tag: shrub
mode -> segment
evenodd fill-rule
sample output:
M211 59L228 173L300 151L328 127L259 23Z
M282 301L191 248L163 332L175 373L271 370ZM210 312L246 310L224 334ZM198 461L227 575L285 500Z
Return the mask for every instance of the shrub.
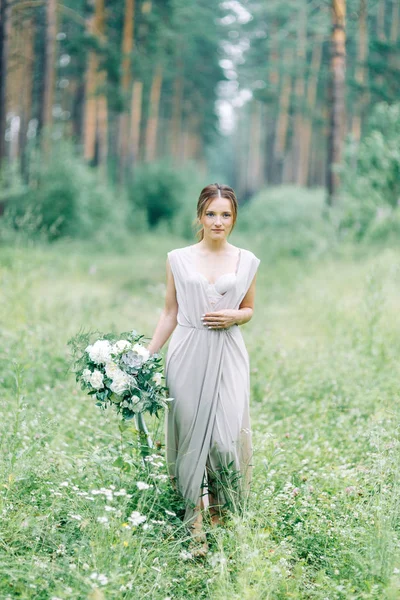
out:
M239 214L237 228L239 232L251 234L253 238L258 236L270 253L297 256L303 256L311 254L319 254L329 247L334 238L334 224L325 219L325 211L324 194L322 190L305 190L297 187L285 186L277 188L269 188L261 191L251 200L239 209Z
M136 169L135 178L129 189L129 196L133 209L141 209L145 211L148 223L151 228L155 227L159 222L164 220L170 223L179 211L182 203L183 183L181 175L176 171L167 162L162 161L139 165Z
M99 178L97 172L86 165L75 155L69 145L59 143L48 161L39 166L35 175L36 181L35 186L20 188L17 193L7 192L4 219L15 229L28 231L32 234L44 234L49 241L67 236L73 238L91 238L99 235L118 236L125 230L129 221L129 206L124 195L116 198L110 189Z
M366 236L370 239L383 239L385 230L389 233L397 229L398 218L396 214L400 198L400 103L391 106L386 103L380 103L375 106L368 123L366 134L358 148L350 137L347 143L344 161L341 169L343 185L343 190L346 196L343 213L341 227L353 232L355 240L361 240Z

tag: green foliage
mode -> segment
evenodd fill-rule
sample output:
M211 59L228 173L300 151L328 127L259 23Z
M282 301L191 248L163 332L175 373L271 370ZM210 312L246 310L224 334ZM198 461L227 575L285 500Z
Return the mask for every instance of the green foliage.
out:
M269 252L277 255L306 256L312 254L316 255L325 252L335 240L334 226L324 218L324 196L321 190L310 192L294 187L287 186L276 188L269 188L262 191L246 204L239 209L237 230L253 237L262 239L263 245Z
M137 208L144 209L147 216L147 220L150 227L154 227L161 221L165 221L170 222L180 209L182 200L182 190L183 184L181 175L175 170L165 161L151 163L140 165L136 168L135 178L129 190L129 196L133 209Z
M345 188L352 196L364 199L366 194L371 195L379 202L389 204L394 207L400 202L400 103L389 105L385 103L379 103L375 108L368 122L367 132L357 149L350 139L345 157L345 166L343 170Z
M144 462L138 450L138 433L132 420L122 425L115 413L98 411L78 388L66 361L69 339L81 326L118 331L132 327L151 333L165 290L164 250L183 241L144 236L123 255L99 253L81 241L29 248L3 247L0 256L0 379L2 388L0 454L3 550L0 568L0 598L139 598L216 599L332 600L398 598L400 593L398 503L400 488L398 426L399 421L400 323L397 316L400 287L398 250L371 252L371 256L332 257L331 253L312 263L292 258L271 260L268 244L258 247L249 235L243 243L262 258L254 318L242 328L250 356L252 392L252 428L255 452L252 490L246 510L228 517L226 527L211 528L207 517L204 521L211 551L201 563L188 554L188 536L182 525L183 504L169 482L163 442L164 427L156 417L148 421L155 448Z
M98 173L87 166L74 153L69 145L59 144L48 161L39 164L30 187L26 187L7 197L6 207L4 218L14 229L26 231L33 235L42 235L50 241L63 237L76 238L108 238L109 241L116 240L126 231L127 227L133 220L128 221L129 207L124 196L115 197L113 193L100 179Z
M379 103L375 108L369 120L366 134L357 148L351 138L347 143L344 161L342 169L343 187L346 196L341 224L341 228L351 231L356 240L367 239L382 240L393 233L398 236L400 220L398 213L398 206L400 202L400 103L391 106L386 103Z

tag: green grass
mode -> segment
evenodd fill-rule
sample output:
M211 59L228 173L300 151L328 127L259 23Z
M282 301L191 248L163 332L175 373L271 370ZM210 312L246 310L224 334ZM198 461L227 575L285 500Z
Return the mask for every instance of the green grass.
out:
M211 550L206 561L186 560L187 541L178 516L183 506L168 486L162 447L149 469L142 467L137 455L135 433L131 428L121 434L116 413L100 411L80 390L68 368L68 341L81 327L106 331L134 329L151 336L164 302L166 251L189 243L178 239L145 237L132 240L122 252L94 250L89 244L63 242L53 246L25 245L0 248L0 287L1 479L0 597L6 599L189 599L235 600L284 599L396 599L400 596L399 507L399 439L400 323L398 317L400 251L388 249L364 255L349 249L311 259L273 258L249 238L232 242L254 251L261 258L254 318L241 328L250 354L255 465L251 498L245 516L232 515L228 528L210 532ZM146 516L146 525L132 526L127 517L135 510ZM155 420L149 424L155 439L163 442L163 422ZM135 482L144 481L153 486L141 492Z

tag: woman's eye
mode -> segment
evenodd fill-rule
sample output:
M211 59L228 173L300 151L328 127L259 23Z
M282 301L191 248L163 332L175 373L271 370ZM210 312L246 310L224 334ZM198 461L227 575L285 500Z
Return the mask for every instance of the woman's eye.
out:
M222 216L229 218L231 216L230 213L226 213ZM205 216L214 216L214 213L209 212L205 214L207 215Z

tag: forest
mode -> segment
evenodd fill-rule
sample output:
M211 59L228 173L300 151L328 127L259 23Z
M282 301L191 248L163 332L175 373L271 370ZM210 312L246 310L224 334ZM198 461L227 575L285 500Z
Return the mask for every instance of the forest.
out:
M395 600L400 597L399 469L400 237L400 1L389 0L0 0L0 421L0 597L9 600L120 599L211 600ZM133 423L122 423L113 411L100 411L74 380L68 341L80 331L138 331L150 338L163 307L166 288L166 252L195 242L196 203L202 188L215 181L233 187L239 202L238 219L229 241L261 258L253 318L241 328L250 357L251 411L255 456L252 492L245 514L233 514L227 526L208 531L210 552L203 562L192 557L181 521L182 502L169 485L165 460L163 416L145 415L153 446L147 466L140 459L140 436Z

